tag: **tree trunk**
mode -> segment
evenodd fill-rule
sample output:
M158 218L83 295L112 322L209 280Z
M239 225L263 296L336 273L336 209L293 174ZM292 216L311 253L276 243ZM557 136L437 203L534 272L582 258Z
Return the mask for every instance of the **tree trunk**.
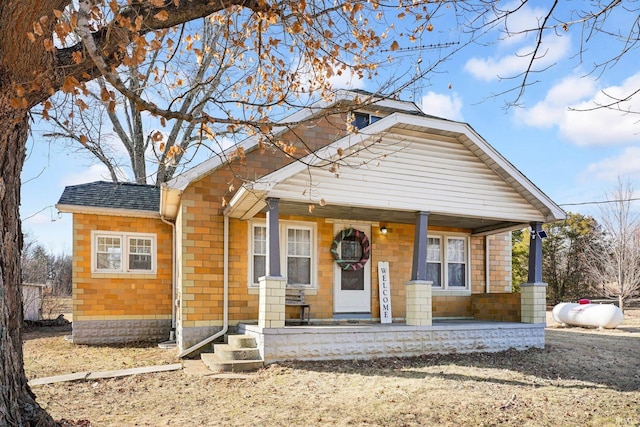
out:
M624 299L622 294L619 294L618 296L619 304L619 308L624 315Z
M20 176L25 157L25 149L29 131L28 110L13 109L6 94L0 94L0 350L0 426L56 426L55 422L36 402L35 397L28 385L23 365L22 337L23 315L20 257L23 239L19 214L20 192Z

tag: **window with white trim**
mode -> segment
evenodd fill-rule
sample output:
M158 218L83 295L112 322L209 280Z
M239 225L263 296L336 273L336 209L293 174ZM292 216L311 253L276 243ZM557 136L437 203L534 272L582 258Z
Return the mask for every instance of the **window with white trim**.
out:
M427 280L432 282L433 287L442 287L442 262L441 239L440 237L428 237L427 250Z
M432 281L435 288L454 290L461 290L468 289L469 285L468 274L468 238L463 236L433 236L429 235L427 245L427 280Z
M281 269L286 276L288 285L306 286L310 287L315 286L316 267L317 263L315 246L316 238L316 229L315 224L306 224L294 222L280 221ZM258 286L259 278L266 275L267 234L265 223L256 221L249 224L251 232L249 256L249 286Z
M257 284L260 277L265 276L266 272L266 258L267 250L266 227L259 225L255 225L252 227L253 233L253 254L252 258L253 262L252 275L254 284Z
M301 228L287 227L287 284L296 285L300 285L311 286L311 230L306 228Z
M92 234L92 271L96 273L153 273L156 269L156 235L151 234L131 233L119 233L94 231Z

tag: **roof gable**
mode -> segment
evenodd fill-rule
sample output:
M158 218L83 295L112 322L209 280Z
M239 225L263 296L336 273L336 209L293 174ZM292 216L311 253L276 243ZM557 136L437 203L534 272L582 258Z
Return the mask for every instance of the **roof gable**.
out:
M338 90L332 100L321 100L282 119L278 123L287 124L294 124L307 121L319 115L327 109L340 103L351 104L355 102L369 99L362 108L362 110L372 113L377 111L384 116L396 111L402 111L408 114L425 115L414 102L400 101L384 97L361 90ZM164 186L173 190L183 191L192 183L201 179L214 171L235 155L238 149L248 152L259 145L259 136L253 136L223 151L220 155L212 157L168 181ZM290 129L284 125L273 129L273 134L278 135Z
M444 216L473 217L478 218L472 225L479 233L483 219L491 220L494 225L524 223L535 221L547 222L565 218L564 212L466 124L427 117L395 113L363 129L357 134L347 136L319 151L245 186L231 201L232 215L245 219L261 210L263 197L274 197L290 203L349 206L354 208L413 212L423 210Z
M102 181L66 187L57 204L58 209L63 212L96 211L126 211L130 213L137 212L144 214L158 214L160 201L160 189L156 186L132 183L118 183Z

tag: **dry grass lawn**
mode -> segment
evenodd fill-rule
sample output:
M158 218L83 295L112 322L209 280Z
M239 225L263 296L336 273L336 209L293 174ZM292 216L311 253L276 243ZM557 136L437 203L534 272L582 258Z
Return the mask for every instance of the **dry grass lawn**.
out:
M640 426L640 310L627 313L624 324L619 329L602 331L577 328L561 328L549 321L546 349L485 354L434 355L416 358L304 363L292 362L269 366L243 379L234 380L192 375L179 371L96 381L62 383L33 387L39 402L57 419L87 419L94 426L309 426L601 426ZM175 362L175 352L151 346L127 347L98 347L74 346L63 338L70 332L34 330L26 334L24 346L27 377L34 378L72 372L106 370Z

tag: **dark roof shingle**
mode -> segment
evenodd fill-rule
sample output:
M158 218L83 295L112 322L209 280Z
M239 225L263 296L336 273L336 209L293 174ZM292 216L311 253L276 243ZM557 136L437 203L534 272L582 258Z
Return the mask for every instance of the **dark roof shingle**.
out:
M118 183L102 181L89 183L71 186L66 187L58 202L61 205L67 205L91 207L116 209L137 210L159 212L160 196L160 188L150 185L131 183Z

